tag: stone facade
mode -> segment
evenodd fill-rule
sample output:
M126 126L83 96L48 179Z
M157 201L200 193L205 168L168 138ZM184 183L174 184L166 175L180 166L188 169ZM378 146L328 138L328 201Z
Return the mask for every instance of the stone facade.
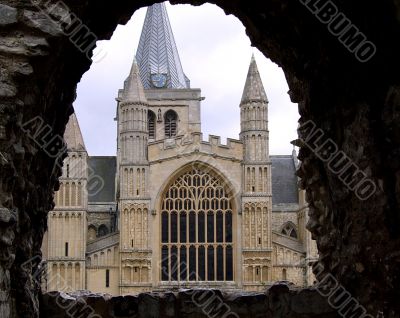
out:
M268 100L253 56L240 103L241 121L240 140L229 139L225 146L218 136L210 136L208 141L203 140L200 117L201 90L188 87L143 87L140 63L134 62L123 89L119 91L117 100L118 146L114 176L104 179L100 195L92 192L92 175L102 175L110 166L101 168L101 161L111 162L115 158L87 157L76 116L72 115L65 136L68 146L68 156L65 161L54 211L49 214L49 233L43 248L47 265L52 268L47 277L47 290L61 289L60 282L53 283L53 277L58 276L72 289L84 289L121 295L156 290L166 290L179 287L209 286L231 290L260 290L278 280L288 280L299 286L307 286L313 278L307 279L311 262L316 259L316 248L308 255L306 247L313 244L310 236L306 236L305 222L300 222L300 213L306 209L306 203L300 204L295 171L297 163L295 156L272 156L277 165L273 167L269 152ZM165 10L164 5L158 4L149 9L143 32L144 38L154 11ZM75 218L78 205L84 209L78 215L82 223L69 220L71 214ZM69 249L80 253L78 258ZM115 182L109 190L103 188ZM146 46L146 38L139 45ZM83 191L82 185L86 185L87 191Z

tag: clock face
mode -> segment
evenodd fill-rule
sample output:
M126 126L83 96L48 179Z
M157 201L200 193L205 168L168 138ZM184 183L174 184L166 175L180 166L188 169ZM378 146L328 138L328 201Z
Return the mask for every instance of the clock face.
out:
M154 87L158 88L162 88L166 86L167 78L165 74L161 74L160 73L156 74L152 74L151 77L151 81L154 86Z

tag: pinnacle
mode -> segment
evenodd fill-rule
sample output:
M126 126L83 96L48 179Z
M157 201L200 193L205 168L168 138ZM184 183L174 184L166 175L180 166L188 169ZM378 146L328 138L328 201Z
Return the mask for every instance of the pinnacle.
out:
M147 103L147 100L145 95L143 86L140 78L139 69L135 58L134 60L129 75L125 82L123 95L122 96L123 101L136 102Z
M77 118L75 113L74 113L72 114L71 114L65 130L64 137L68 150L82 150L86 151L86 150L82 135Z
M241 104L252 102L261 102L268 103L268 99L264 88L262 82L254 55L253 53L251 60L244 89L242 97Z

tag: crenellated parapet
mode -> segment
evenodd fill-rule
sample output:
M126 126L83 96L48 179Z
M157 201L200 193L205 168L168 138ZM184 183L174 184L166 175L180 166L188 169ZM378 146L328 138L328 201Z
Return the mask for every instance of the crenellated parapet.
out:
M222 144L220 136L209 135L208 141L203 140L203 134L199 132L191 132L193 133L178 136L173 139L166 139L149 143L148 153L150 162L154 162L178 158L196 153L216 157L223 159L235 161L241 161L243 157L243 145L241 141L228 138L226 144Z

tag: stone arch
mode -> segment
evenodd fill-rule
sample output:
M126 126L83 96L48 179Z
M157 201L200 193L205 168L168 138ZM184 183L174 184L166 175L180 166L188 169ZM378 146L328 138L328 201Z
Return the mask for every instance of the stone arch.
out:
M309 9L303 5L306 1L283 1L279 7L274 1L258 2L213 0L228 14L234 14L245 26L252 43L284 69L289 86L292 101L299 103L302 123L312 120L335 140L347 151L355 163L361 163L378 180L381 188L371 200L359 200L354 192L338 190L344 185L305 145L300 145L303 162L299 173L309 201L311 219L310 228L321 250L320 262L326 273L333 273L345 287L354 287L353 295L374 310L385 308L385 317L391 308L399 310L395 300L384 304L384 300L398 298L395 293L396 285L382 281L379 277L395 277L399 269L387 256L397 251L400 240L398 233L400 222L396 212L399 208L397 180L398 166L387 163L399 162L397 130L400 121L395 116L399 103L399 49L390 45L400 31L396 1L385 0L378 10L374 4L365 2L361 13L358 1L337 0L334 4L353 18L360 30L379 46L378 54L369 63L357 63L353 54L341 45L337 38L327 32L326 25L313 19ZM26 164L40 169L22 169L13 163L0 166L0 176L16 175L30 185L25 191L13 186L8 176L1 179L3 192L1 198L6 214L21 211L35 217L37 227L17 235L15 242L28 246L26 242L41 240L48 211L52 209L51 199L53 188L58 186L57 177L62 168L53 169L56 156L50 157L44 151L36 152L35 142L24 135L16 121L26 121L36 116L41 117L55 135L62 136L72 107L76 84L91 63L88 59L95 44L89 45L85 55L75 48L68 37L35 24L27 25L21 15L16 14L10 32L19 32L18 49L9 50L4 56L4 86L1 97L7 114L1 127L1 136L5 135L0 151L9 161L20 160L11 143L19 144L25 151ZM109 38L117 24L127 22L133 12L141 6L154 4L155 0L142 2L130 1L115 2L112 6L96 7L97 1L81 3L65 1L71 12L82 18L82 22L102 40ZM23 256L14 259L11 246L5 264L14 264L12 268L2 266L8 274L4 286L11 286L11 282L25 279L20 272L20 262L30 257L32 251L28 248ZM23 303L35 311L32 305L23 302L38 295L28 290L18 290L5 304ZM24 36L32 35L41 44L32 49L24 48ZM8 10L24 10L33 15L32 6L22 3ZM355 255L349 252L350 243L360 245L360 252ZM377 255L378 264L366 262L371 254ZM181 1L172 3L190 3L198 5L207 1ZM354 266L358 262L366 269L360 274ZM366 221L352 222L353 226L348 229L348 221L360 220L359 214ZM14 223L0 225L13 232ZM377 241L391 242L384 249ZM375 286L374 294L380 296L372 298L371 286ZM368 229L368 224L374 224L376 231ZM379 273L374 277L368 277L370 272ZM35 211L30 210L31 206L39 206ZM300 132L300 137L306 138L305 132ZM360 240L358 233L366 233ZM11 7L15 2L6 2Z
M96 239L97 235L97 229L95 225L91 224L88 227L87 238L88 236L88 241L91 241Z
M193 167L197 166L203 167L221 180L228 190L228 194L230 195L232 202L232 208L237 212L240 206L239 197L235 194L240 189L236 189L232 182L217 168L210 164L210 163L199 160L195 160L184 165L177 169L171 174L167 180L163 182L157 195L155 206L158 211L161 209L161 201L163 196L165 192L175 180L186 172L191 170Z
M182 167L171 176L162 190L158 210L160 237L160 242L153 242L155 248L160 249L162 268L159 273L161 281L173 282L179 280L191 283L190 271L191 264L197 264L195 271L200 280L211 281L236 281L234 262L238 256L231 252L236 249L237 239L235 228L237 213L237 209L233 208L234 199L233 194L223 176L210 165L198 162L193 162ZM184 202L186 198L193 200L188 210L184 208ZM171 268L177 267L177 271L169 272ZM177 254L181 262L178 262ZM176 276L178 270L180 274Z
M287 270L288 269L284 268L282 270L282 280L287 280Z
M102 224L98 227L97 236L98 237L102 237L108 234L109 234L109 229L106 224Z
M147 120L149 136L149 139L155 139L156 137L156 130L157 132L156 125L156 117L155 113L151 110L148 111Z
M179 118L177 112L171 109L170 109L164 113L164 134L165 138L171 138L177 135L178 131L178 126Z
M296 226L293 222L289 221L285 223L284 223L281 228L280 232L285 235L295 239L299 238L298 237L298 230Z

